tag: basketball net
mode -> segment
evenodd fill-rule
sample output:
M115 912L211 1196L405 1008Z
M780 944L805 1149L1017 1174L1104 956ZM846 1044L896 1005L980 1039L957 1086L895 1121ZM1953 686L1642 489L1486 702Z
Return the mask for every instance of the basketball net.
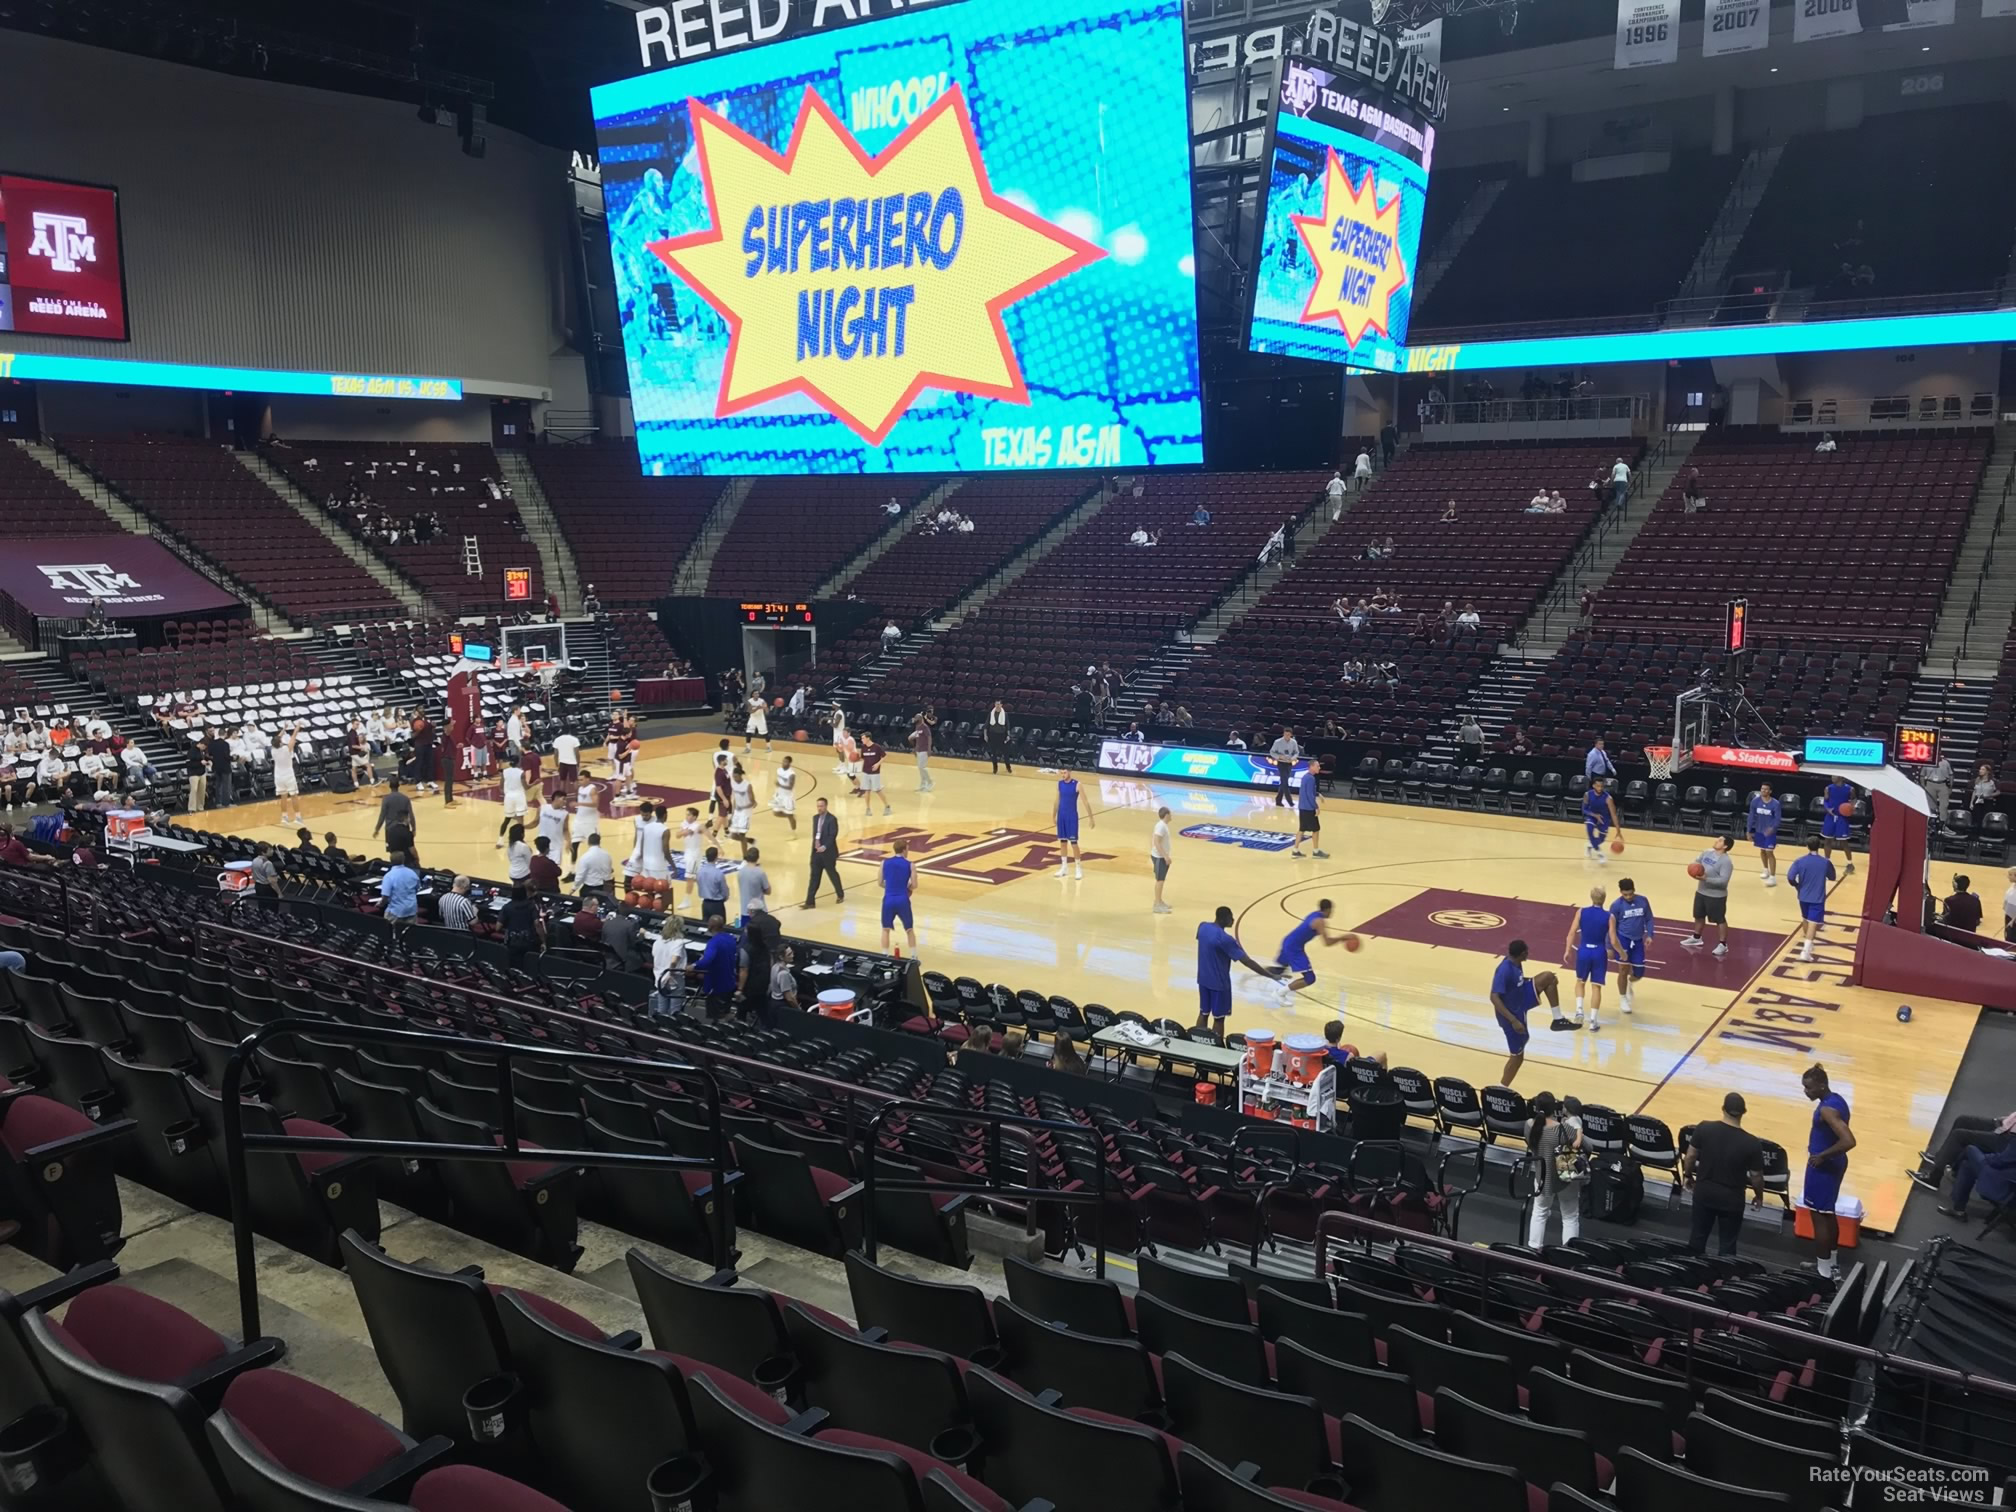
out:
M1669 780L1692 764L1691 753L1676 753L1675 748L1668 745L1644 747L1652 780L1661 781Z

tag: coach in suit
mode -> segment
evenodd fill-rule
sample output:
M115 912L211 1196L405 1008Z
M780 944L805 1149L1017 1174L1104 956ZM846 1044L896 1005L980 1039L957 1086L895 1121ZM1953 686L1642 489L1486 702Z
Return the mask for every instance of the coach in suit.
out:
M1009 715L1003 702L997 699L989 710L984 728L984 739L992 770L997 773L1005 762L1011 775L1013 770L1009 749L1010 729Z
M805 908L810 909L816 906L816 896L822 876L830 878L837 901L844 901L844 888L837 870L838 846L838 820L830 811L827 799L821 798L816 801L816 811L811 824L811 869Z

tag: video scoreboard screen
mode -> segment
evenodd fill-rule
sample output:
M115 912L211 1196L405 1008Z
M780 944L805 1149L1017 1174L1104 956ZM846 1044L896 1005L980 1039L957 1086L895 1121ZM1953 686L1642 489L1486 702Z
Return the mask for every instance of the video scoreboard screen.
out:
M1277 98L1266 204L1253 291L1250 349L1389 371L1404 368L1418 247L1437 129L1421 112L1359 78L1298 57L1285 58Z
M117 191L112 188L0 173L0 332L126 341L128 333Z
M647 474L928 472L1194 464L1203 461L1183 0L962 0L714 55L595 89L592 97L640 460Z

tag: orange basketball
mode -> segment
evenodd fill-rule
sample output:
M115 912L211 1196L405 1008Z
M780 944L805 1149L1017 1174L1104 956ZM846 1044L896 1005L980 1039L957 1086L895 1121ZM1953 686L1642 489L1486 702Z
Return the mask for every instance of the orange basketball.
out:
M1854 808L1854 800L1848 800L1839 805L1837 811L1840 816L1845 817L1852 817Z
M809 739L809 734L807 730L801 728L794 731L791 738L797 742L807 742Z
M1705 876L1705 867L1699 860L1688 864L1687 871L1689 876L1697 880Z
M1611 841L1609 848L1613 854L1622 854L1625 849L1625 841L1621 838L1616 838Z
M1342 937L1342 944L1347 951L1356 952L1362 948L1364 943L1363 938L1356 933L1345 933Z
M625 748L628 752L635 753L641 749L641 740L633 738L627 744Z

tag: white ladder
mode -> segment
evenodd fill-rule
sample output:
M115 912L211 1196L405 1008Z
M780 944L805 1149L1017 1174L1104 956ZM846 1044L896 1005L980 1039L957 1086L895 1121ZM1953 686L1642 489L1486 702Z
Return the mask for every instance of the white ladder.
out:
M466 534L462 539L462 559L466 576L481 578L484 574L478 537Z

